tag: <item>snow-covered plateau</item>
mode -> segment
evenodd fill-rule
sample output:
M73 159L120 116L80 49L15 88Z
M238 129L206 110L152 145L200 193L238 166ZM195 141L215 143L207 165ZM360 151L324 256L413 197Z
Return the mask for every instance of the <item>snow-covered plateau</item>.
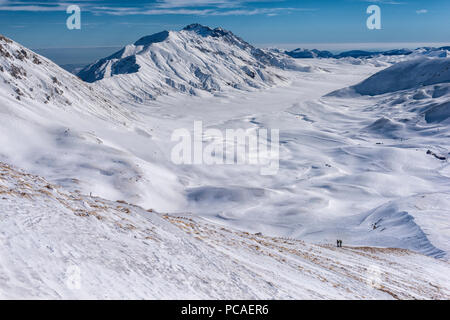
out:
M87 298L300 299L450 299L450 130L450 60L443 50L422 49L358 58L354 56L295 59L280 51L259 49L222 28L212 29L196 24L179 31L166 31L142 38L118 52L84 68L76 76L8 38L0 36L0 298ZM225 145L235 142L214 140L206 132L242 129L249 133L264 129L279 129L279 167L275 175L262 175L259 164L176 164L171 156L176 143L171 137L177 129L192 131L199 121L203 127L203 145ZM336 239L343 240L343 248L336 248Z

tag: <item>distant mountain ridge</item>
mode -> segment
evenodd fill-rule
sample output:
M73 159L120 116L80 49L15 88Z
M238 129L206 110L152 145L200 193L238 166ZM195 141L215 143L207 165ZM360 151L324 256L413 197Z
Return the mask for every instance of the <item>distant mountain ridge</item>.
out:
M407 49L394 49L386 51L374 51L352 50L334 54L329 51L323 51L315 49L306 49L298 48L294 50L288 51L284 51L285 54L293 58L299 59L310 58L333 58L338 59L351 57L354 58L373 58L377 56L389 56L412 55L410 54L420 55L442 57L446 57L450 56L450 46L437 47L439 48L431 47L421 47L413 50Z
M292 57L297 59L306 58L330 58L335 56L329 51L323 51L315 49L307 49L297 48L297 49L290 51L285 51L286 54Z

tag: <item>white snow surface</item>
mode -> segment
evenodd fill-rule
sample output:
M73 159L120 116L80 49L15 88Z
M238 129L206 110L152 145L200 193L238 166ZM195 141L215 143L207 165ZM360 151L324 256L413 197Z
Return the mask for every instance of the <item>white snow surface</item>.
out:
M196 217L161 215L124 202L115 202L65 191L34 175L30 175L0 162L0 298L19 299L272 299L448 299L450 295L449 263L401 249L319 246L292 239L284 239L252 234L218 226Z
M367 95L357 94L352 87L379 72L386 75L392 62L409 61L408 57L361 59L302 59L300 69L278 67L266 61L261 70L269 72L274 83L261 81L257 87L246 86L241 90L221 85L220 90L199 89L192 95L176 86L167 87L161 69L150 67L149 54L166 55L163 65L168 68L173 57L175 66L189 66L193 59L203 58L194 65L214 64L213 76L221 68L220 80L227 76L249 84L233 73L243 65L231 55L227 63L200 48L234 49L220 38L185 30L177 33L169 32L165 41L152 43L147 51L135 44L129 56L136 56L140 66L139 72L108 76L91 84L84 83L46 59L5 38L0 38L0 160L45 178L69 194L89 194L103 202L125 200L147 209L183 215L190 213L197 223L252 233L260 232L268 237L288 237L325 246L330 254L337 254L329 245L340 239L348 246L407 249L446 261L450 250L449 205L450 201L449 130L450 88L447 82L416 82L392 92L384 90ZM205 129L249 129L271 128L280 130L280 169L275 176L261 176L259 166L243 165L175 165L170 157L175 142L170 142L173 131L182 127L192 132L194 121L202 121ZM11 206L2 208L5 217L20 211L24 220L29 212L46 213L45 203L17 198ZM424 61L423 72L447 72L435 66L446 66L447 58L435 57ZM211 291L201 291L197 287L180 293L185 297L219 297ZM166 297L162 285L158 291L130 292L129 297ZM267 288L232 297L265 297L273 292ZM273 297L308 297L308 292L298 293L293 288ZM406 259L415 256L426 265L432 261L447 268L447 264L407 252ZM134 85L145 86L139 99L129 99ZM34 282L40 273L30 266L25 268ZM65 238L49 220L45 230L55 230L60 240ZM8 254L10 265L16 263L13 251L5 249L1 255ZM55 290L45 295L67 297L70 293ZM58 216L64 214L58 205L47 209ZM189 57L182 57L183 49L174 50L180 43L189 45L185 51ZM135 257L132 251L118 246L125 257ZM309 297L332 297L328 287L323 294ZM400 269L415 270L413 261L408 269L406 261ZM69 228L73 228L80 220L74 216ZM107 254L108 250L95 251L96 256ZM16 237L15 244L27 247L29 242L20 243ZM125 293L125 283L115 297ZM92 229L89 234L92 238L100 230ZM182 79L193 74L187 68ZM89 223L77 227L80 233ZM387 256L396 251L386 250L383 254ZM111 273L111 284L115 281L115 273ZM22 205L36 207L27 211ZM57 244L56 238L44 238ZM11 281L21 278L17 273Z
M365 95L376 95L424 86L450 82L450 58L430 58L426 57L406 61L396 64L391 67L372 76L354 87L356 92Z
M152 163L139 160L139 156L130 154L125 148L120 147L121 136L127 133L140 138L143 146L151 136L148 129L141 129L133 124L137 121L132 111L113 102L96 88L62 69L50 61L6 38L1 38L0 43L0 115L0 158L8 162L46 176L56 183L74 190L79 189L113 198L142 199L151 194L153 206L159 207L158 202L169 209L172 201L182 201L175 191L177 187L169 183L176 180L176 176ZM149 144L145 151L149 156L153 153ZM143 171L152 172L151 182ZM103 131L102 138L97 134L98 130ZM166 197L172 192L176 197ZM165 194L158 200L158 193Z

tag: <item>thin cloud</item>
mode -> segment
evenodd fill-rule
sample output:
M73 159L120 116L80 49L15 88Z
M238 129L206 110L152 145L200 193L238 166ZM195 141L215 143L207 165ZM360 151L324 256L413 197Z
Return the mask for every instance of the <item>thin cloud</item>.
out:
M393 0L362 0L365 2L376 3L381 4L398 5L402 5L406 4L406 2L402 2Z
M259 0L233 1L233 2L222 0L159 0L151 5L135 6L115 6L111 1L104 1L102 5L91 0L77 0L83 11L87 11L97 15L115 15L119 16L132 15L187 15L210 16L239 16L264 15L271 16L296 12L307 11L315 11L318 9L310 8L302 8L282 7L268 8L262 7L256 8L249 6L252 2L264 3L270 1ZM58 11L65 11L67 7L73 3L57 1L12 1L0 0L0 11L24 11L35 12ZM282 2L285 0L277 0L269 2Z
M64 2L60 1L20 1L0 0L0 11L16 11L31 12L35 12L66 11L67 7L73 4L73 3ZM82 8L83 4L88 4L92 2L92 0L86 1L88 0L78 0L78 3Z
M62 11L66 10L67 6L59 5L46 6L38 5L0 5L0 11L18 11L33 12L37 12L58 11Z
M150 9L144 10L139 8L105 7L95 7L91 9L93 13L102 14L117 15L121 16L130 15L188 15L211 16L232 16L241 15L245 16L258 15L269 15L271 16L283 13L288 14L295 12L308 11L315 11L318 9L310 8L254 8L256 9L249 8L229 9L225 10L217 9L197 9L183 8L161 9L160 8L154 9Z
M419 9L421 10L417 10L416 13L419 14L424 14L428 13L428 10L426 9Z
M236 5L229 2L230 1L216 0L159 0L161 1L157 1L157 7L162 8L177 8L184 7L182 8L191 7L200 7L198 6L207 7L219 7L223 6L232 5ZM240 3L240 0L235 2Z
M286 0L236 0L232 1L228 0L157 0L157 7L162 8L177 8L184 7L182 8L195 7L199 7L222 8L232 8L243 7L248 4L257 2L259 3L272 2L270 3L279 2L283 2Z

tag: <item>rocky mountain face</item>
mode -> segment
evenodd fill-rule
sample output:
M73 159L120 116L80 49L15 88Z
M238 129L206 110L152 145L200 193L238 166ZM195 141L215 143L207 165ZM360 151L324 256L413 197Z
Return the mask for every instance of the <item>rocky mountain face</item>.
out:
M11 100L27 109L36 104L32 111L39 113L40 108L46 105L50 108L66 109L79 112L84 114L89 113L113 121L122 121L124 112L112 101L72 74L64 70L51 61L39 55L4 36L0 36L0 99L7 105L12 105Z

